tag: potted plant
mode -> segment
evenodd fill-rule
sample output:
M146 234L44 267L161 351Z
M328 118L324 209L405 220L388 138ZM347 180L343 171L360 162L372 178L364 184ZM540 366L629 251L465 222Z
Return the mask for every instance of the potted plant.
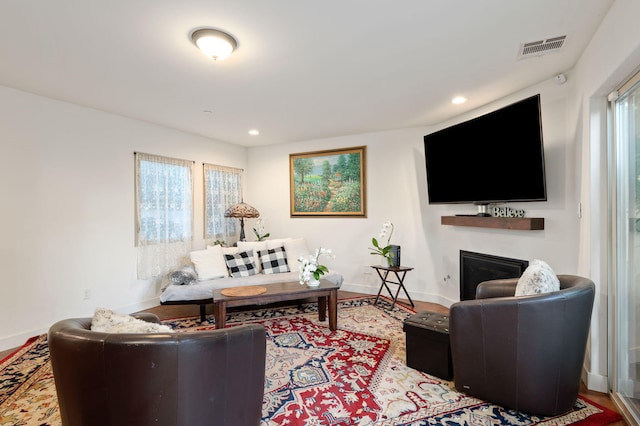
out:
M394 257L393 245L390 245L390 239L393 233L394 227L391 221L388 220L383 223L378 240L374 236L371 241L373 246L368 248L371 250L370 254L374 255L378 255L382 257L382 265L387 267L392 266L398 266L397 261ZM379 241L384 241L386 238L386 246L381 246Z
M297 259L300 263L299 280L300 284L305 284L309 286L318 286L320 277L328 272L328 268L324 265L319 264L319 257L323 255L333 259L333 256L331 249L317 248L315 254L305 257L303 256Z

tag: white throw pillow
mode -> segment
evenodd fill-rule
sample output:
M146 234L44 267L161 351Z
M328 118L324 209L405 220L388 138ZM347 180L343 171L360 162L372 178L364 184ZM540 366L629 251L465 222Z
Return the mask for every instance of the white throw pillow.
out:
M250 242L244 241L238 241L237 246L239 252L253 250L253 262L256 267L258 273L260 273L262 270L258 255L256 254L261 250L266 250L268 249L267 245L267 241L254 241Z
M531 262L518 281L515 292L515 296L522 296L539 294L557 291L560 289L560 283L554 271L546 262L536 259Z
M234 255L238 253L239 251L237 247L222 247L222 251L223 255L229 254Z
M209 246L204 250L194 251L190 253L190 258L195 267L199 280L205 280L221 278L229 276L221 245L216 245L214 246Z
M287 259L290 270L294 272L298 272L300 265L297 259L302 256L306 257L311 254L308 248L305 238L289 238L284 241L284 247L287 255Z
M278 247L284 247L284 241L292 238L281 238L279 239L272 239L266 240L267 242L267 248L270 249L274 249Z
M151 333L172 332L173 330L169 326L145 321L128 315L118 314L110 310L103 308L97 308L92 319L91 330L94 331L109 333Z

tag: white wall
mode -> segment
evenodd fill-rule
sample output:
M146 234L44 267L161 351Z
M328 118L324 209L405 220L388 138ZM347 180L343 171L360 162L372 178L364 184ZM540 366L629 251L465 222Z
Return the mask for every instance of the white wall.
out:
M640 35L637 24L637 18L640 14L640 2L633 0L616 0L576 67L575 77L579 90L573 100L577 116L574 122L576 126L575 139L581 147L580 161L582 170L581 179L583 183L581 196L585 207L585 215L580 234L580 273L592 277L598 286L593 315L587 363L589 372L587 383L589 388L603 392L608 392L608 360L607 350L609 330L608 316L609 290L609 271L607 261L608 239L608 219L607 122L607 95L640 68Z
M415 128L379 133L358 135L249 149L246 201L258 209L267 224L267 229L274 237L305 236L311 247L321 246L331 248L337 256L329 268L342 272L345 277L344 289L376 294L380 281L368 265L379 264L379 259L369 254L370 239L378 234L383 222L388 219L394 223L395 228L391 243L402 246L402 264L416 269L408 273L405 283L412 298L449 305L459 299L459 250L465 250L530 260L537 258L545 259L560 273L576 273L577 263L578 220L573 163L574 151L567 137L567 93L572 89L570 84L559 86L550 80L487 106L475 113L433 128ZM461 213L477 213L473 205L429 205L427 196L423 136L428 133L522 99L536 93L541 93L548 187L548 202L520 203L509 206L525 209L527 216L546 218L545 231L519 231L447 226L440 225L440 216ZM367 146L367 218L291 218L289 198L289 154L362 145Z
M22 345L28 337L45 332L54 321L67 317L91 316L95 307L101 306L130 312L158 304L159 282L136 280L136 253L134 245L134 150L196 161L195 174L196 213L195 224L196 248L204 248L202 237L202 162L246 168L246 149L161 127L37 96L0 86L0 184L3 204L0 213L1 244L0 321L0 350ZM85 290L90 291L90 300L83 300Z

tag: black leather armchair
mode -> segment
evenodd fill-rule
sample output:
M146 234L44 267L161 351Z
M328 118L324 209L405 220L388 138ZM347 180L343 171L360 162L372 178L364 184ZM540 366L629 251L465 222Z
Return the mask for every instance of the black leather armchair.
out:
M512 409L533 414L551 416L566 412L572 408L578 396L594 298L595 286L591 279L570 275L559 275L560 291L532 296L513 297L518 279L501 279L481 283L476 290L476 299L454 303L450 309L450 334L455 386L457 390L478 398Z
M264 328L259 325L245 325L217 330L174 333L128 334L112 334L90 331L91 318L78 318L59 321L49 329L48 342L59 405L63 425L189 425L256 426L260 423L264 390L266 341ZM146 321L159 322L158 317L149 313L136 316Z

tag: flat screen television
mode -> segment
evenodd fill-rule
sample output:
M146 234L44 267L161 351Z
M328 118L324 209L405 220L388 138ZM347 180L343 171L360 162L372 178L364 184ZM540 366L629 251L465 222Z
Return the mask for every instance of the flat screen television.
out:
M540 98L538 94L489 113L424 136L427 184L429 204L469 203L480 206L478 215L489 215L486 211L486 205L497 203L540 201L547 201Z

